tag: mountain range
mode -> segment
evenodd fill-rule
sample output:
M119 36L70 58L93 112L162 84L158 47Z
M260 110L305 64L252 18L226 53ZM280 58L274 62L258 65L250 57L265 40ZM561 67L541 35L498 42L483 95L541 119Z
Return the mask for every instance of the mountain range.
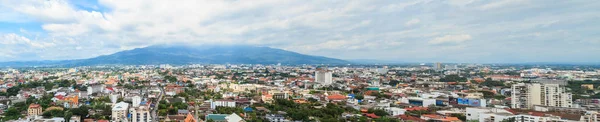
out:
M145 65L168 64L182 65L185 64L267 64L277 64L277 63L294 65L299 64L350 64L351 62L344 60L319 56L307 55L275 48L242 45L192 46L171 45L169 46L152 46L123 51L108 55L104 55L87 59L48 61L26 61L0 62L0 67L17 67L40 66L85 66L118 64L125 65Z

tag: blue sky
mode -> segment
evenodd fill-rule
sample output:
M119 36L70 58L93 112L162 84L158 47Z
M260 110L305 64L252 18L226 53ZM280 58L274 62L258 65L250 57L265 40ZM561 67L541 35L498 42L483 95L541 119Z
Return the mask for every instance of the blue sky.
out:
M213 44L241 44L273 47L308 54L344 59L367 59L390 60L402 62L462 62L485 63L550 62L600 62L600 1L529 0L494 0L490 1L468 0L418 0L414 1L386 0L363 1L343 0L326 1L322 0L247 0L243 1L233 0L218 1L214 0L22 0L0 0L0 61L58 60L87 58L114 53L119 51L159 44L188 44L192 45Z

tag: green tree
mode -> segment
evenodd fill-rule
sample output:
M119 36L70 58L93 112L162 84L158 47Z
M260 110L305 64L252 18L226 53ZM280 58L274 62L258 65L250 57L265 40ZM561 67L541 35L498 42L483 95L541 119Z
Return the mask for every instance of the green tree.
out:
M52 90L54 86L54 84L52 83L46 83L44 86L45 90L48 91Z
M378 116L387 116L388 114L385 110L381 109L368 109L369 114L370 113L373 113Z
M397 80L391 80L389 83L390 86L395 86L401 82Z
M364 96L362 95L357 95L356 94L355 99L361 100L364 99Z
M466 82L467 80L467 78L459 76L460 75L447 75L444 77L439 79L441 80L438 81L443 82Z
M16 96L21 89L19 86L14 86L12 87L7 89L8 96Z
M7 120L13 119L17 119L21 117L22 117L22 116L19 110L18 110L14 107L10 107L12 108L8 108L5 114L6 117L4 118L11 118Z

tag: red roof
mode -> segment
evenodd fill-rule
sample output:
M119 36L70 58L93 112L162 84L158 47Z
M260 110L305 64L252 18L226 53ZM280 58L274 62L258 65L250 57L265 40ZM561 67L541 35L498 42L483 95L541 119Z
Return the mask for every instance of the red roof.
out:
M346 98L346 96L338 94L333 94L335 95L329 95L327 98L330 100L345 100Z
M426 121L418 117L416 117L408 115L401 115L398 117L402 120L414 121L419 122L426 122Z
M54 97L58 99L60 100L64 100L64 96L62 95L58 95Z
M541 112L529 112L530 115L535 116L544 116L545 114Z
M39 108L41 106L38 104L30 104L29 108Z
M368 113L364 115L370 118L381 118L373 113Z
M417 111L424 110L428 110L428 108L426 107L413 107L409 108L404 108L408 111Z

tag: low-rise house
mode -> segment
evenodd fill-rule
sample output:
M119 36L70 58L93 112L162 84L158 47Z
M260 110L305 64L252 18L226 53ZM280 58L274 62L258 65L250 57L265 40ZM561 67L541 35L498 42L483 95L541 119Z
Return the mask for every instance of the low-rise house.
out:
M341 102L346 101L346 96L338 94L332 94L334 95L330 95L326 97L329 102Z
M284 116L280 114L267 114L266 116L265 114L265 119L266 119L270 122L288 122L290 121L286 119L285 116Z
M396 107L387 107L389 108L384 108L384 110L388 113L393 116L404 115L406 111L406 109L404 109Z
M215 100L214 102L211 98L210 103L211 101L211 107L212 109L216 109L216 107L236 107L236 101L232 100Z

